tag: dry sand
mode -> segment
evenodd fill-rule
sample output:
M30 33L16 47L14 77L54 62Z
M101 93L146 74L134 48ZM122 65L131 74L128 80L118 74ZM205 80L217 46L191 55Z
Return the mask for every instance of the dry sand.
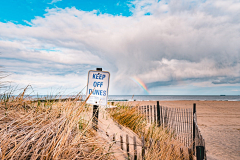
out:
M116 159L119 160L124 160L128 159L126 149L126 143L124 143L123 148L125 150L121 150L120 140L120 136L121 134L123 138L123 142L126 142L126 135L130 136L129 137L129 143L132 144L133 144L133 137L136 137L136 144L138 145L137 148L138 157L142 157L140 156L141 150L141 141L135 133L131 130L115 122L111 119L109 114L105 109L101 108L100 109L99 114L98 129L99 127L97 134L98 132L99 137L102 137L108 144L112 144L111 152L113 152ZM130 145L129 147L131 159L133 159L134 154L133 150L134 151L133 145ZM113 144L113 139L113 134L115 134L115 137L116 143Z
M173 108L192 108L194 103L196 103L197 113L197 120L201 131L206 143L207 156L208 160L240 160L240 102L234 101L187 101L183 100L181 101L159 101L160 105ZM135 101L133 102L127 102L131 105L156 105L156 101ZM120 102L123 103L125 102Z

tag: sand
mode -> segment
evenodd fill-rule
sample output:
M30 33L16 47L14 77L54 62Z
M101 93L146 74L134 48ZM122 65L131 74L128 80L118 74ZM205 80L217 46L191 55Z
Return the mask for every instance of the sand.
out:
M108 144L112 144L111 152L113 152L116 159L119 160L124 160L128 159L127 156L126 148L126 144L124 143L123 148L124 150L121 149L120 140L120 136L121 134L123 138L123 142L127 142L126 141L126 135L130 136L129 137L129 143L132 144L133 144L133 137L136 137L137 150L138 156L140 156L141 150L141 141L135 133L131 130L119 124L114 121L110 117L109 113L104 109L106 108L100 108L99 114L98 129L98 136L103 138ZM133 145L130 145L129 147L131 159L133 159L134 154L133 150L134 151ZM116 143L113 144L113 139L113 134L115 134L115 137Z
M197 121L203 136L206 142L206 147L208 160L240 160L240 102L236 101L187 101L159 101L160 105L173 108L192 108L194 103L196 103L197 115ZM137 105L135 104L144 105L156 105L156 101L136 101L132 102L127 102L131 105ZM125 102L120 102L123 103Z

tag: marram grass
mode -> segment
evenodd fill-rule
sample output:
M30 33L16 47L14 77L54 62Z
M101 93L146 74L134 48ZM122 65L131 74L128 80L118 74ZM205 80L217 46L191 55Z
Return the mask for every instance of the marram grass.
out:
M23 98L25 90L24 89L23 93L16 97L7 95L2 95L0 103L0 159L35 159L39 160L44 159L44 160L51 159L113 159L112 155L106 150L108 146L99 140L95 133L91 128L90 124L90 120L84 120L84 115L87 111L84 102L80 102L77 97L75 100L68 100L63 102L45 101L32 101L31 98Z
M116 106L118 107L109 109L109 112L112 118L119 123L124 126L129 128L135 132L140 138L143 136L145 140L146 147L149 148L146 150L145 159L148 160L153 160L157 159L168 160L181 160L183 159L188 160L189 156L188 151L186 147L183 147L183 144L176 140L172 134L166 129L162 127L158 127L154 124L148 124L146 120L142 114L138 114L136 107L132 107L132 108L126 105L118 105ZM183 154L180 153L180 148L183 148ZM150 148L150 145L150 141L152 141L152 144Z

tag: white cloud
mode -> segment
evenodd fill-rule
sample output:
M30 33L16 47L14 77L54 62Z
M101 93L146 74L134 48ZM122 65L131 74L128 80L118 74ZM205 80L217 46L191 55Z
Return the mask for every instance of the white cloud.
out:
M232 79L240 77L240 22L238 16L240 12L238 8L240 1L200 1L186 0L181 2L176 0L168 1L162 1L158 2L154 1L137 1L133 2L136 8L132 8L133 16L127 17L104 14L97 15L96 11L88 12L77 10L76 8L56 9L48 9L45 17L37 17L30 22L31 26L24 26L11 23L0 23L0 49L2 60L1 64L10 70L16 82L24 85L32 83L35 84L40 84L45 87L63 86L67 86L68 82L72 80L73 76L65 76L77 73L81 76L86 75L87 71L96 67L100 67L111 72L112 94L131 94L135 91L139 91L128 78L132 76L138 76L147 83L171 81L187 81L194 84L196 79L198 79L203 82L210 82L223 79L230 76ZM21 77L24 72L41 74L41 76L37 76L33 74L24 74L25 80L17 81ZM81 81L75 81L72 83L86 83L82 78ZM143 16L147 13L151 13L151 16ZM44 80L38 77L46 77ZM43 81L46 85L42 85Z
M58 2L63 0L52 0L52 2L48 4L53 4Z

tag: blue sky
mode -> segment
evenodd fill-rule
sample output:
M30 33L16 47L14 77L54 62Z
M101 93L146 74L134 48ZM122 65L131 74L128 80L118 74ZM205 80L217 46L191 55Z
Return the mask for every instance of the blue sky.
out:
M3 22L9 22L9 21L14 23L17 24L27 25L28 24L24 22L26 21L30 21L33 19L37 16L43 17L47 13L46 9L59 8L70 8L74 7L77 9L85 11L89 11L96 10L100 13L104 14L105 13L114 15L118 15L129 16L132 14L129 10L129 5L131 5L130 1L116 0L107 0L101 1L95 0L87 1L81 0L77 1L71 0L9 0L7 1L1 1L0 4L0 16L1 14L0 21Z
M4 70L9 76L3 80L11 82L11 85L18 85L21 89L28 85L32 86L35 94L52 94L60 92L64 94L74 94L80 91L87 85L87 72L100 66L111 73L109 93L113 95L119 94L138 95L147 93L133 81L131 77L137 77L145 83L152 95L219 95L223 94L240 95L240 0L165 0L157 1L153 0L111 1L95 1L47 0L40 1L34 0L0 1L0 63Z

